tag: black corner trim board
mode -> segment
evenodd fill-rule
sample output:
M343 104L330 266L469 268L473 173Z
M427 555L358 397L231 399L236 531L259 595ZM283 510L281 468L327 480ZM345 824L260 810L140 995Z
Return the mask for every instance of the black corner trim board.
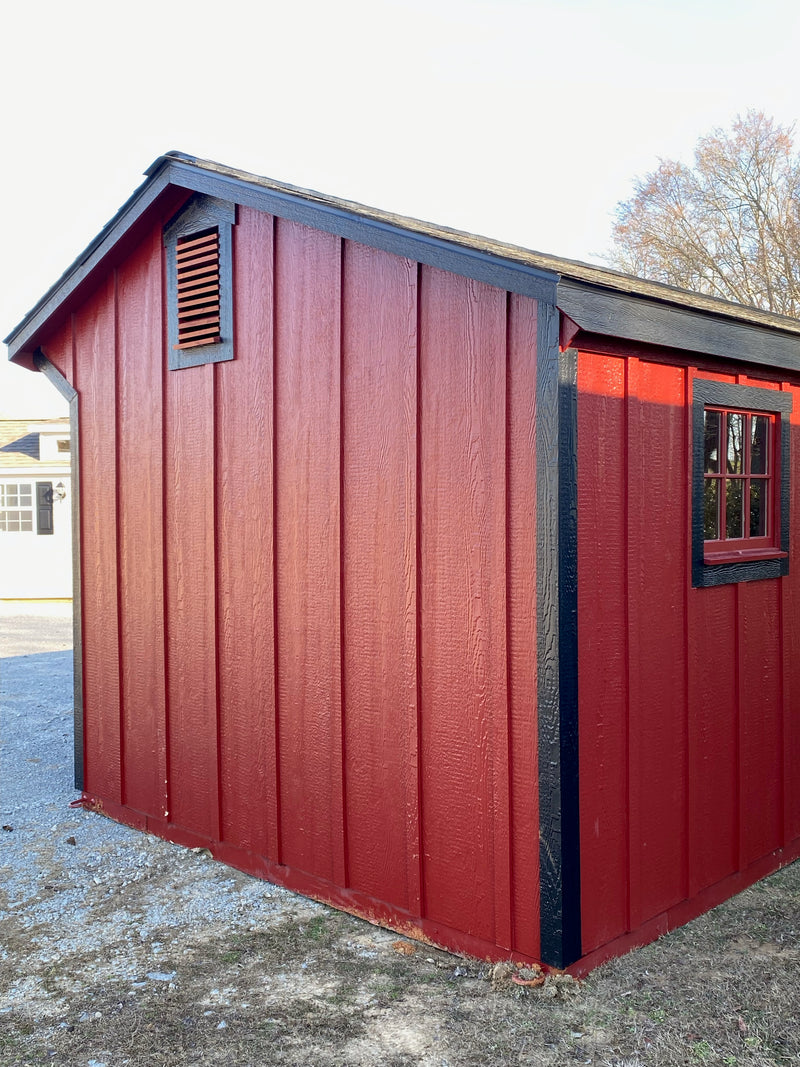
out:
M558 350L559 315L556 307L540 303L537 344L537 665L540 850L540 929L542 962L561 969L581 958L577 646L577 352Z
M72 549L73 605L74 729L74 783L76 789L82 790L84 785L83 744L83 690L82 667L81 594L80 556L79 408L78 393L41 351L37 350L34 356L34 365L56 388L69 404L71 445L70 449Z
M788 417L793 407L792 394L775 390L696 378L693 383L692 420L692 586L698 588L780 577L789 573L789 555L776 558L724 564L707 565L704 560L703 498L704 464L704 442L703 419L705 406L709 404L778 413L781 417L780 423L780 548L783 553L789 552L790 484L790 421Z
M168 357L168 368L174 370L234 359L232 269L232 228L235 223L236 209L233 203L196 193L165 228L163 236L167 261ZM217 227L219 232L219 283L220 341L187 349L179 349L177 266L177 243L179 238L211 227Z

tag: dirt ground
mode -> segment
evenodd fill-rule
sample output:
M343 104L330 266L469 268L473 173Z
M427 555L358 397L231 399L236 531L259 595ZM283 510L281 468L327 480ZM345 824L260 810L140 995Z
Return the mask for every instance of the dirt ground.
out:
M431 949L224 867L207 856L132 832L98 815L70 808L68 692L68 633L54 623L45 648L27 652L26 624L0 619L8 637L3 664L3 771L0 802L0 1066L52 1063L80 1067L137 1067L298 1065L383 1067L589 1064L607 1067L698 1065L800 1065L800 864L790 866L680 930L599 969L582 983L551 979L537 989L513 983L506 970ZM16 768L22 789L8 777Z

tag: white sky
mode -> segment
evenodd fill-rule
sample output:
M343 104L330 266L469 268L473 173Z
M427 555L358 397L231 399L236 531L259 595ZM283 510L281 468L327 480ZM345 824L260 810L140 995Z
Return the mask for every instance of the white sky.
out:
M615 204L631 195L633 178L654 168L660 156L690 160L697 137L755 107L790 125L800 117L800 4L795 0L231 0L141 0L123 6L97 0L29 0L5 5L0 17L4 215L4 254L0 268L0 337L8 334L141 182L143 170L161 153L176 149L346 198L571 258L597 261L608 246ZM0 412L22 418L56 414L62 405L50 385L0 359Z

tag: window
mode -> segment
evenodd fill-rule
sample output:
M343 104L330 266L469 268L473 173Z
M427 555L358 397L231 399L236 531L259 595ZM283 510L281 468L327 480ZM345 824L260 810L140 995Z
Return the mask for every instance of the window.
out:
M736 551L758 553L765 548L775 548L775 486L774 481L775 459L774 453L776 418L774 414L738 411L721 408L705 407L704 414L704 538L706 556L717 551L725 554Z
M793 401L789 393L698 379L694 383L693 410L693 585L706 586L778 576L788 573L789 418Z
M35 491L33 482L6 482L0 484L0 533L36 533L40 535L53 533L53 491L52 482L35 482Z
M10 483L0 484L0 532L33 532L33 490L32 483Z
M169 345L168 364L171 370L233 359L233 340L231 230L235 220L235 205L210 197L196 194L164 230L164 239L167 256Z

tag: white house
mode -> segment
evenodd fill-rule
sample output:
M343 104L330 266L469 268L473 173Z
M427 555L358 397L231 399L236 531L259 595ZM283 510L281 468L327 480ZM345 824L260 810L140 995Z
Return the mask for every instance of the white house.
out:
M0 419L0 600L25 599L67 599L72 597L70 439L69 418L36 421Z

